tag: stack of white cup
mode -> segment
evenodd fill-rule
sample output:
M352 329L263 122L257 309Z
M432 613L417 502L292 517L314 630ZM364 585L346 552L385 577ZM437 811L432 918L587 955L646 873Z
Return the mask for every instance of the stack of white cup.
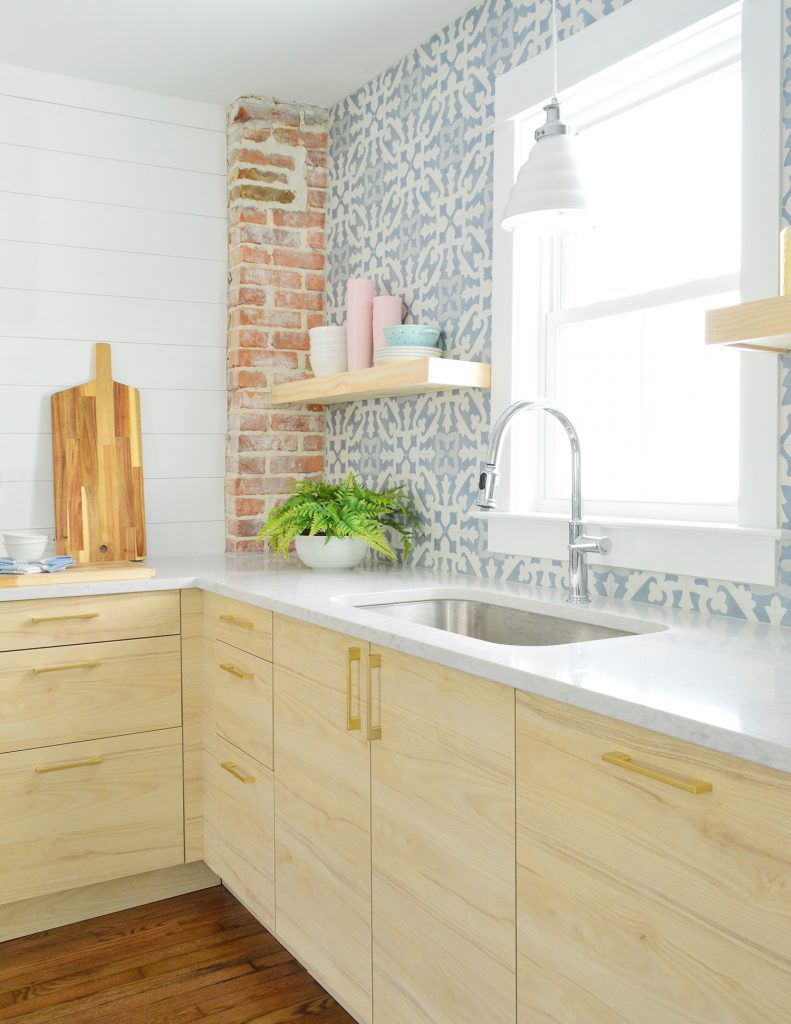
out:
M322 377L347 371L348 366L346 326L329 325L311 328L309 332L310 340L310 361L313 372L316 377Z

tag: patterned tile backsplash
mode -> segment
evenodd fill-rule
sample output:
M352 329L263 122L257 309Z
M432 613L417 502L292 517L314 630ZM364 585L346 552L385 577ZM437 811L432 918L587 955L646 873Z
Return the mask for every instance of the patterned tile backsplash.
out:
M491 310L494 84L496 77L541 51L550 42L550 0L520 3L509 0L486 0L331 110L327 286L328 322L342 322L346 279L355 275L375 278L379 292L405 296L410 321L442 324L456 356L486 360L490 358ZM405 479L425 513L427 532L416 548L412 564L437 571L453 571L556 588L565 580L563 563L487 554L484 524L469 515L479 464L485 450L490 416L487 392L447 392L436 395L374 400L327 407L326 468L332 478L353 470L372 485ZM624 569L593 570L591 587L603 595L743 619L791 625L791 544L780 545L777 588ZM784 358L781 373L779 459L781 524L791 529L791 359ZM557 11L561 35L581 30L629 0L560 0ZM786 12L786 125L791 123L791 6ZM791 130L787 130L783 218L791 224Z

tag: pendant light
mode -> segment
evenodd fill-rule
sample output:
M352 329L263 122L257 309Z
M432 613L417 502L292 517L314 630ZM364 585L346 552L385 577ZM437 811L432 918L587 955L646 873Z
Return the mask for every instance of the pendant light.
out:
M556 234L582 230L590 225L590 216L573 142L573 129L562 121L558 99L556 0L552 0L553 74L554 89L552 99L544 108L547 121L535 131L535 143L512 188L501 223L506 230L528 228L543 234Z

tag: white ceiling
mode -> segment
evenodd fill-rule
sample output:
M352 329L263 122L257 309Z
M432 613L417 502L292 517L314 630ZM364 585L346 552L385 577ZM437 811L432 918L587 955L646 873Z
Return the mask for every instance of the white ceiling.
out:
M0 0L0 62L224 105L243 94L271 95L326 106L344 97L475 4L467 0L189 0Z

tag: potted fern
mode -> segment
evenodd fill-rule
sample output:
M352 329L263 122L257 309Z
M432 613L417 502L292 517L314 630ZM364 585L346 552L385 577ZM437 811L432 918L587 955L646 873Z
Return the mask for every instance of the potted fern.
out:
M397 557L385 531L392 531L402 539L404 560L409 557L414 537L420 532L420 522L414 503L402 484L378 491L364 488L351 473L339 483L331 483L325 480L301 480L293 484L292 493L282 504L272 510L258 534L258 540L269 543L276 557L288 559L291 545L295 544L298 556L309 567L319 569L349 569L359 565L370 548L395 563Z

